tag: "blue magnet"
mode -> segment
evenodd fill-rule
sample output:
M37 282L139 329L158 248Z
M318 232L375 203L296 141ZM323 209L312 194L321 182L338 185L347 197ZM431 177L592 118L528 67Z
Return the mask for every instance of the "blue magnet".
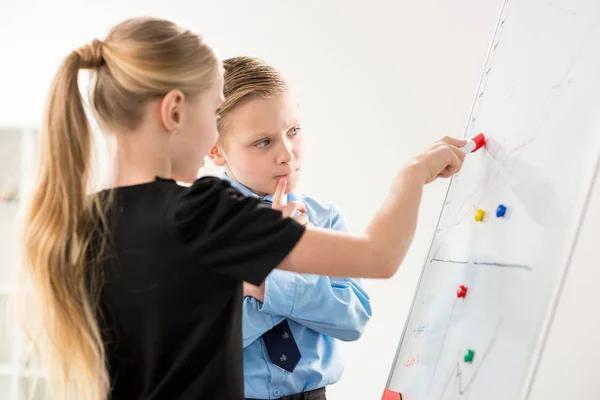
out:
M501 218L505 216L506 212L507 209L505 205L501 204L500 204L497 209L496 212L496 216L499 218Z

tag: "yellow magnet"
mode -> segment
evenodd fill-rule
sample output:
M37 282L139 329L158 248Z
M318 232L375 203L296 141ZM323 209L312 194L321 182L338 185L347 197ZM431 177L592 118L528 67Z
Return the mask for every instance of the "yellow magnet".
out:
M483 209L478 209L475 214L475 221L480 222L482 222L484 218L485 214L485 211L481 210Z

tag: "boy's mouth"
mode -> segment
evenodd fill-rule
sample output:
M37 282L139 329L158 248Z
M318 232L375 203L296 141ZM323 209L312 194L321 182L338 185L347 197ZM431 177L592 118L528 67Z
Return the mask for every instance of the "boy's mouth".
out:
M280 175L276 175L275 178L275 179L288 178L292 175L296 174L299 170L300 169L297 169L295 170L285 174Z

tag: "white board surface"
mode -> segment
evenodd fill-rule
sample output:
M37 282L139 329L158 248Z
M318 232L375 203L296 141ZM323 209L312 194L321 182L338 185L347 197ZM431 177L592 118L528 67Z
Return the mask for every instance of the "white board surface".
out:
M486 148L468 156L463 171L452 180L386 388L403 394L403 400L522 399L527 397L578 234L581 218L587 207L590 188L596 178L600 151L600 0L545 1L537 0L509 0L504 5L465 133L467 137L483 131L489 139ZM465 298L457 298L457 290L461 284L468 288ZM499 204L506 205L506 216L497 218L496 212ZM482 222L474 221L478 208L486 212ZM468 350L475 352L472 362L464 362Z

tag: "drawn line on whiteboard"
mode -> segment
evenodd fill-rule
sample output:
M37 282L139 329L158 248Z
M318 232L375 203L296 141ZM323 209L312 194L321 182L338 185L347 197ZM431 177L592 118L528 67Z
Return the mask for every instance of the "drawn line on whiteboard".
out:
M571 60L570 64L566 70L560 81L561 91L551 90L544 101L545 107L545 111L540 113L539 123L537 127L533 129L531 136L532 139L536 137L539 132L547 121L546 119L552 112L557 105L561 96L568 85L572 84L571 74L574 69L587 48L587 44L590 39L598 36L593 36L594 32L598 30L598 23L600 20L600 13L593 22L584 38L580 43ZM525 134L527 130L523 129L523 134Z
M501 164L502 168L498 168L492 179L486 184L482 194L478 197L478 202L481 203L485 198L490 189L492 188L499 177L504 167L508 161L515 153L533 142L535 138L529 138L512 149L510 150ZM471 206L464 212L462 216L457 219L452 224L442 228L441 238L437 250L434 254L434 258L438 255L442 248L449 230L461 224L470 213L477 208L475 204L471 204ZM472 197L480 191L480 188L475 189L461 205L458 209L457 215L463 209ZM454 191L456 188L456 184L453 184L450 190ZM493 158L495 156L490 153Z
M478 200L479 203L483 201L488 192L494 185L507 162L515 153L533 142L535 138L529 138L512 149L508 153L501 164L502 168L498 168L492 179L486 183L483 193ZM471 205L464 214L453 223L442 229L442 231L446 231L456 226L460 225L469 214L471 212L477 208L476 204L471 204ZM479 192L481 188L477 188L466 198L458 209L457 214L460 213L467 204L471 198ZM495 158L495 155L488 151L492 158ZM457 184L454 184L451 189L455 190Z
M435 262L455 264L459 264L466 265L470 264L480 266L486 266L504 268L512 268L523 269L528 271L532 271L532 268L529 266L520 264L504 263L492 262L474 261L470 261L450 260L446 259L432 258L430 262Z
M510 150L501 164L501 168L497 169L495 174L491 180L489 181L484 190L483 193L478 200L479 203L483 201L489 190L494 186L495 182L499 176L506 164L508 160L512 158L514 154L534 141L534 138L529 138L516 146ZM459 212L467 204L473 195L477 193L480 189L476 189L461 205ZM460 223L467 216L470 211L466 211L468 212L460 218ZM476 209L476 205L472 204L471 208L468 210ZM494 159L496 154L490 154Z
M588 42L597 28L600 15L595 20L576 51L575 51L570 63L560 81L560 83L554 86L542 103L545 104L536 121L532 123L530 129L523 127L521 130L523 134L529 133L529 137L521 144L512 149L507 155L501 166L504 167L514 153L520 150L534 141L546 122L548 117L557 105L558 101L561 97L556 89L566 90L564 88L572 83L570 76L572 72L584 51ZM447 235L447 231L456 226L460 225L469 214L477 206L473 205L452 224L442 229ZM493 187L495 182L499 176L503 168L499 168L492 179L486 186L483 193L479 198L479 202L483 201L489 190ZM458 210L458 214L468 202L473 195L479 192L479 187L467 198ZM471 123L475 122L476 118L476 114L473 110ZM495 51L500 42L498 41L492 49ZM479 105L483 101L480 96L478 100ZM451 184L451 189L455 190L455 184ZM485 93L485 84L481 91ZM445 239L442 238L442 245ZM439 250L442 247L440 243ZM492 61L487 64L491 65Z
M499 320L492 337L481 357L481 360L475 369L469 380L466 382L464 388L462 383L463 371L461 370L460 353L458 355L459 360L451 370L439 398L440 400L445 395L449 384L454 376L455 389L457 385L459 397L465 395L475 380L479 372L483 366L487 357L491 351L495 343L498 333L498 331L502 321Z
M578 14L574 11L561 6L551 3L549 3L549 6L557 10L571 14L572 16L576 16Z
M449 329L449 326L452 319L457 302L456 298L453 303L452 309L447 320L446 325L444 336L442 342L435 365L432 377L430 383L428 391L425 399L429 398L429 391L431 390L432 384L436 374L441 356L445 343Z
M454 379L453 396L453 400L461 400L459 399L458 398L458 380L456 379Z

